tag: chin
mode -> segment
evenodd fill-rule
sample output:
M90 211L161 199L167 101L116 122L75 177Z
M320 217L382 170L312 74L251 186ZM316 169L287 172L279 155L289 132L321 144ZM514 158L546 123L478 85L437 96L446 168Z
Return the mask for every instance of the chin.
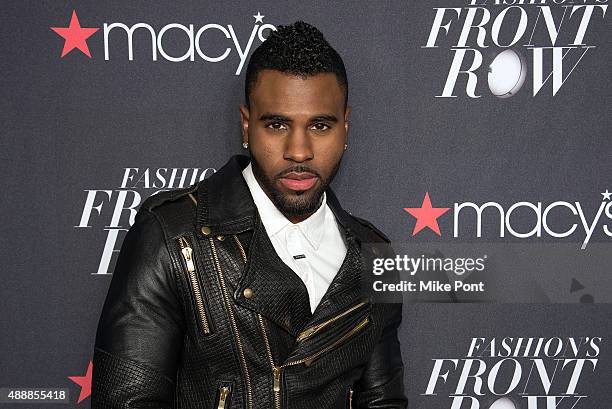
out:
M319 191L316 186L306 191L291 191L288 193L280 193L280 200L275 204L284 215L298 216L313 212L317 210L320 202L323 191Z

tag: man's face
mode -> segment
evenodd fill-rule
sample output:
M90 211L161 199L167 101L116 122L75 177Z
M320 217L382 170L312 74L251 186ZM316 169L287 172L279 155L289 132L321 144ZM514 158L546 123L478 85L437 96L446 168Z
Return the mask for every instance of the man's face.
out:
M250 107L240 106L243 135L243 142L248 142L254 174L265 192L280 211L294 223L303 220L319 208L322 195L338 170L347 140L349 107L345 108L345 95L334 73L323 73L304 78L272 70L264 70L258 73L257 80L249 95Z

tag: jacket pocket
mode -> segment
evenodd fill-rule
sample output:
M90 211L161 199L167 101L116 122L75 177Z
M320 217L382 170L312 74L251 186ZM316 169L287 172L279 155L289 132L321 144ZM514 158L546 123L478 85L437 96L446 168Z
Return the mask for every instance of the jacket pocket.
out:
M338 348L346 343L357 334L363 331L363 329L369 325L372 320L370 315L368 314L341 336L337 339L323 348L313 353L307 357L300 360L302 362L307 366L311 365L318 359L323 355L332 351Z
M176 239L181 257L181 265L188 285L193 310L195 314L195 320L199 333L205 335L210 334L212 330L208 308L202 284L199 277L197 265L194 255L194 251L191 240L188 235L184 235Z
M304 330L297 336L296 341L301 342L309 338L335 322L351 313L356 310L366 307L369 312L370 304L366 301L361 301L338 314L322 322L312 326Z

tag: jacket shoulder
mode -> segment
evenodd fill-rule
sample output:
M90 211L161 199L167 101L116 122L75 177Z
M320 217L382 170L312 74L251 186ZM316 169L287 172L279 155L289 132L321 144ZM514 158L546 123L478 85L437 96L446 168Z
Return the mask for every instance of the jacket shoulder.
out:
M195 197L194 193L197 191L199 184L197 183L188 187L175 189L164 191L159 192L150 196L141 204L141 208L148 211L152 211L157 208L163 205L177 200L183 198L192 200L192 204L194 204ZM193 199L189 197L193 195Z
M369 236L373 238L372 241L378 241L378 242L382 241L390 243L391 241L384 233L368 220L350 214L351 217L364 229L369 232Z
M147 198L140 206L139 212L146 211L152 213L160 222L167 237L173 237L184 232L189 230L195 226L197 215L197 191L200 183L197 183L188 187L175 189L159 192Z

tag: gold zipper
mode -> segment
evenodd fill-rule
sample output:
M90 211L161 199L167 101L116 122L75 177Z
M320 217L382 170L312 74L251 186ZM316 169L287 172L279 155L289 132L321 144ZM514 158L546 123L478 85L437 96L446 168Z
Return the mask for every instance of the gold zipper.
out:
M274 403L275 409L280 409L280 371L275 365L272 355L268 337L262 315L259 313L257 313L257 317L264 340L265 347L267 356L273 372L273 377L274 381L273 385L274 399ZM244 263L248 262L247 261L246 253L242 244L237 236L238 235L233 235L236 243L240 251Z
M194 295L198 314L202 325L203 332L206 334L210 333L210 329L207 317L202 294L198 280L196 269L193 257L193 250L186 236L181 236L178 240L181 249L181 253L185 261L189 278Z
M238 330L234 314L227 287L226 286L217 251L213 238L209 238L209 240L213 254L214 261L221 285L224 298L228 312L232 329L236 338L239 353L245 376L245 381L247 389L247 407L252 409L252 391L249 373L245 358L243 345Z
M223 387L220 387L219 401L217 409L224 409L226 404L226 401L230 393L230 388L226 386L221 386Z
M315 325L306 329L299 334L296 340L299 342L304 340L310 337L322 329L329 324L339 319L362 306L366 304L366 301L362 301L339 314L321 323Z
M370 317L366 316L356 325L353 328L331 344L326 347L307 357L294 361L289 362L282 365L282 367L303 363L307 366L310 366L317 359L323 354L329 351L337 346L342 343L356 333L370 322Z
M352 409L353 390L351 386L349 389L349 409Z
M247 260L246 254L244 248L237 235L233 235L234 238L241 254L241 255L244 262L245 264Z
M280 400L281 384L280 377L281 379L281 368L276 366L273 366L273 380L274 378L273 387L275 405L275 409L281 409L281 404Z
M263 318L259 312L257 315L261 330L264 338L264 342L268 359L272 369L274 382L273 381L273 385L274 399L275 409L280 409L280 370L276 366L273 359L265 326Z

